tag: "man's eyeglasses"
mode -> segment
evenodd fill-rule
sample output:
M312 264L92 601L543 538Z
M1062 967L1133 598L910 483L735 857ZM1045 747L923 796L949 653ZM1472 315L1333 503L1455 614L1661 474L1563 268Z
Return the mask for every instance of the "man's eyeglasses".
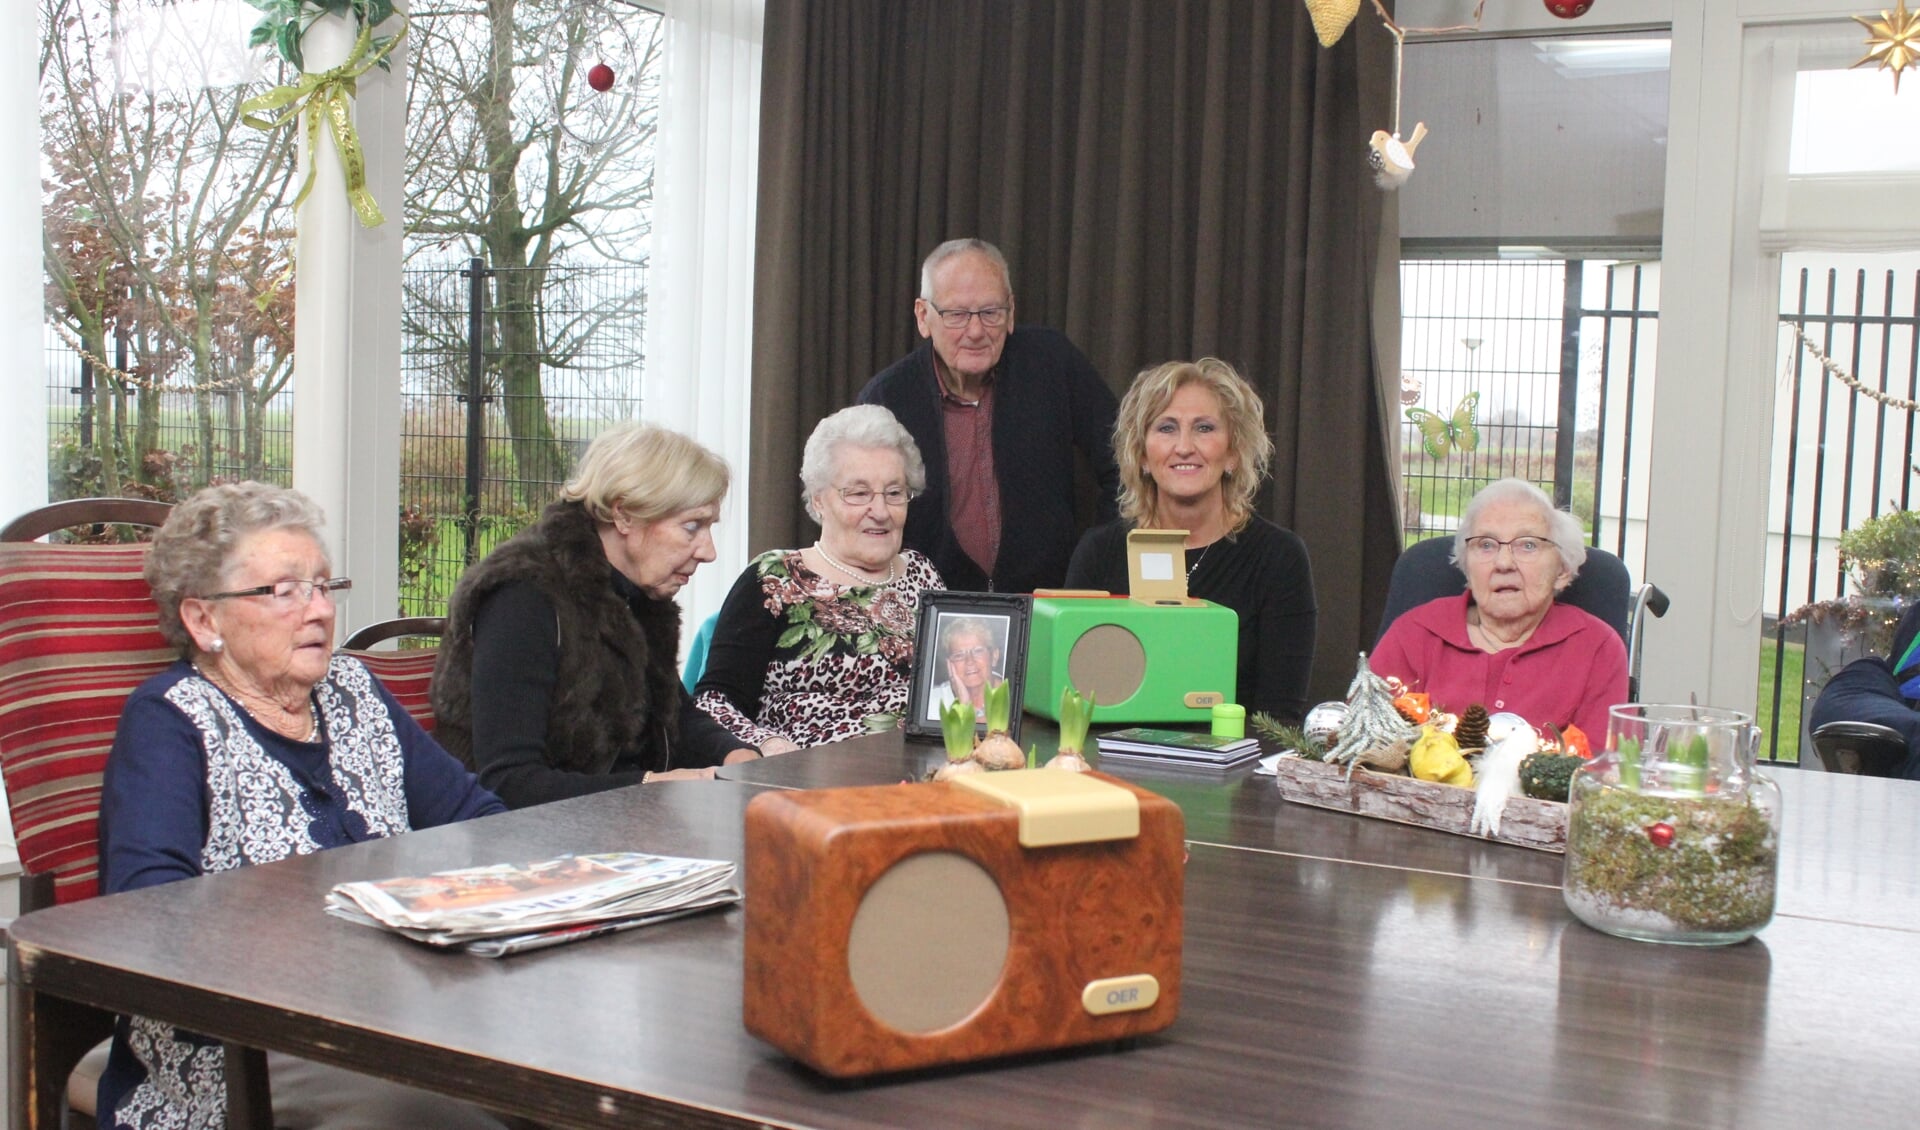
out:
M961 309L941 309L928 300L927 305L939 318L943 326L951 330L964 330L972 318L978 317L983 327L990 329L999 328L1005 324L1009 313L1009 308L1004 306L992 306L975 310Z
M951 662L957 663L969 661L984 662L991 658L991 649L984 646L977 646L969 649L950 652L948 657Z
M1503 547L1509 547L1517 560L1528 560L1547 550L1556 548L1551 540L1536 536L1523 536L1505 540L1496 539L1490 536L1467 537L1465 544L1470 554L1481 559L1494 559Z
M914 498L914 492L902 487L895 486L878 491L865 487L834 488L845 503L855 507L864 507L869 505L877 495L881 498L888 507L904 507Z
M334 594L343 594L351 589L352 581L345 577L307 580L284 580L251 588L211 594L202 599L211 600L262 596L271 597L276 604L286 609L305 608L317 593L325 595L330 602L337 598Z

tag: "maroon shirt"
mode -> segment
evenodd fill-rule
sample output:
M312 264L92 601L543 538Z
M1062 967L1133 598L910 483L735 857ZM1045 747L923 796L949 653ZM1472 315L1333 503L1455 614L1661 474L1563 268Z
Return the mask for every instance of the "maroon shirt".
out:
M993 576L1001 533L1000 509L992 446L993 373L986 374L978 401L969 401L956 396L949 389L945 367L936 354L932 360L940 390L949 487L948 520L962 549L986 575Z
M1394 620L1368 657L1371 668L1378 676L1397 676L1411 689L1430 693L1434 707L1456 713L1477 702L1491 713L1506 711L1518 714L1535 726L1577 724L1596 745L1606 736L1610 707L1627 701L1628 668L1625 647L1617 630L1572 605L1555 603L1525 643L1496 653L1481 652L1468 637L1466 616L1471 596L1464 593L1420 604Z

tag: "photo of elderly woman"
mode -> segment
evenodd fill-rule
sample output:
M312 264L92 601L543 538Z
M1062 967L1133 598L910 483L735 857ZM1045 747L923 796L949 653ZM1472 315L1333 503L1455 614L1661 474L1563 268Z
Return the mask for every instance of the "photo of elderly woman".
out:
M1006 616L942 614L938 618L938 651L927 677L934 682L928 695L927 720L937 722L943 707L954 701L967 701L974 705L977 717L984 718L985 693L988 688L1005 680L1006 643L1009 627Z

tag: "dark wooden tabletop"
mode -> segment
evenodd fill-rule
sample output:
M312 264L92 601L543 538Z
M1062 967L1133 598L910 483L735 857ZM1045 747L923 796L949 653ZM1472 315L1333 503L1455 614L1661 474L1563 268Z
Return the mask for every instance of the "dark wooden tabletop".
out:
M744 805L764 787L886 781L909 775L925 750L886 735L735 768L736 782L664 782L27 915L14 924L15 977L26 991L156 1016L216 1036L414 1081L564 1126L1119 1127L1322 1126L1908 1126L1920 1093L1911 1051L1920 1044L1920 980L1907 975L1920 938L1916 874L1920 784L1812 775L1787 779L1781 914L1755 941L1719 950L1656 946L1614 939L1577 924L1560 903L1559 857L1284 803L1269 779L1240 774L1149 782L1183 805L1190 839L1182 1013L1172 1028L1127 1050L1094 1049L843 1085L822 1079L749 1036L741 1025L741 913L736 909L496 961L433 951L321 913L324 892L336 882L586 851L633 849L739 859Z

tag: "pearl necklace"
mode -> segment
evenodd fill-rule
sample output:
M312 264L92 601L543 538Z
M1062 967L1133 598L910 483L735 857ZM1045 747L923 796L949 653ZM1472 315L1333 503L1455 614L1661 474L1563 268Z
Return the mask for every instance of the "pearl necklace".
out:
M890 558L885 579L877 581L865 576L844 564L827 552L820 541L816 540L813 546L814 550L831 566L845 575L855 579L858 584L888 586L894 581L896 574L896 563Z

